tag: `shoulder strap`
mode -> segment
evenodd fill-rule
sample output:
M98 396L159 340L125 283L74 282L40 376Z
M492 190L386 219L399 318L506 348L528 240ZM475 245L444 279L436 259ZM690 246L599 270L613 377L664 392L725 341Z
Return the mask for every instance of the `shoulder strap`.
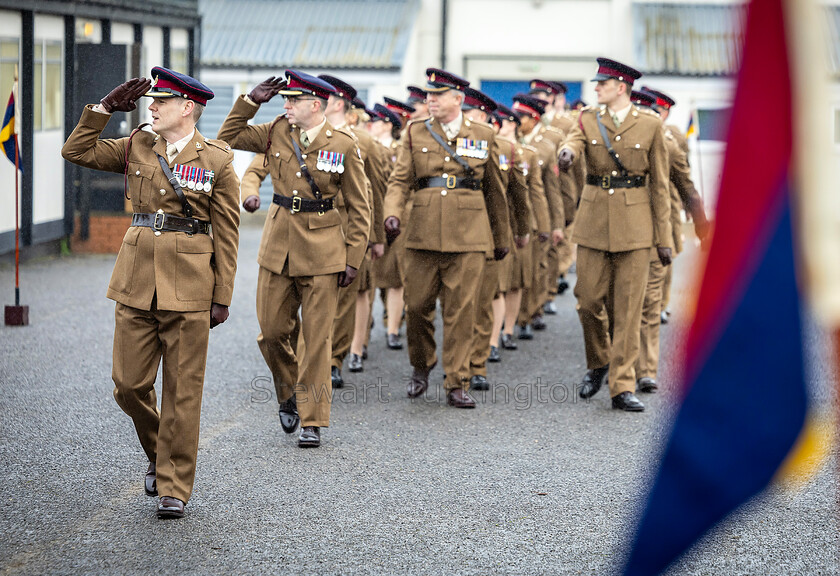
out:
M124 197L130 201L130 197L128 193L128 176L129 154L133 137L146 126L150 126L150 123L142 123L132 131L128 139L126 146L124 160Z
M439 134L434 131L431 125L431 117L424 122L424 123L429 132L439 145L465 170L468 176L473 177L474 171L464 159L454 151L448 145Z
M605 127L600 118L600 114L596 112L595 115L596 121L608 152L618 167L621 174L622 178L627 178L628 172L620 160L612 146Z
M293 134L294 128L290 128L290 137L294 150L296 156L300 166L301 172L305 177L310 186L314 196L320 201L322 198L322 193L312 177L302 157L301 151L298 144L295 139Z
M169 182L172 186L182 205L182 207L185 217L192 218L193 210L184 193L180 185L179 179L175 177L169 168L167 160L162 157L161 155L156 153L160 165Z

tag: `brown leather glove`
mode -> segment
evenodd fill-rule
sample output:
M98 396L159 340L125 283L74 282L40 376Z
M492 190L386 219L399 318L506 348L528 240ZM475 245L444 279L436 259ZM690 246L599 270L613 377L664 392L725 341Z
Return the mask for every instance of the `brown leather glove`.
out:
M347 265L344 272L340 272L338 277L338 281L339 287L345 288L349 286L355 279L357 275L357 269Z
M401 232L400 227L400 222L398 218L394 216L390 216L385 220L384 225L386 236L387 241L389 245L399 236Z
M575 156L574 152L568 148L564 148L560 150L558 158L558 166L561 170L566 171L570 168L574 160Z
M249 98L254 102L258 104L262 104L267 102L273 98L279 91L287 85L285 78L277 78L273 76L270 77L253 88L249 94Z
M244 200L243 205L244 209L250 213L252 213L259 209L261 202L259 196L255 195L250 195Z
M494 251L494 260L499 261L505 258L505 257L509 252L509 248L505 247L501 247L503 248L495 248Z
M100 104L108 113L119 112L128 112L136 109L136 100L148 92L151 87L151 81L145 78L133 78L114 88L108 95L101 99Z
M539 242L543 243L547 241L550 237L550 234L546 232L539 232L538 234L538 238Z
M669 248L657 247L657 254L660 261L663 266L667 266L671 264L672 260L671 249Z
M224 323L228 319L229 315L229 310L228 306L220 305L222 304L213 303L211 307L210 316L210 327L211 329L220 324Z

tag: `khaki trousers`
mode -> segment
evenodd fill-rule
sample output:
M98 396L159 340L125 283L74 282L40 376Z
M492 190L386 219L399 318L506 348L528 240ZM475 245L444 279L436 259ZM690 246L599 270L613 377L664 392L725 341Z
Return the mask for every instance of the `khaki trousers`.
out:
M470 355L470 375L487 375L486 363L489 356L491 344L490 340L494 321L492 302L499 293L499 275L503 268L502 261L498 261L487 258L476 295L472 348ZM513 258L510 254L505 258Z
M295 395L302 426L329 427L331 400L330 360L332 349L332 320L335 316L338 297L338 274L295 277L288 276L288 262L280 275L260 267L257 288L257 315L261 333L256 340L273 377L278 400L282 402ZM299 357L289 340L297 323L298 309L300 309L300 334Z
M187 503L193 490L199 436L200 414L209 335L210 311L182 312L157 310L154 298L151 310L145 311L116 303L112 377L115 384L114 397L117 403L132 419L142 447L150 461L156 463L157 487L160 496L171 496ZM154 385L161 359L163 363L162 396L159 412Z
M639 339L642 309L650 264L650 248L623 252L605 252L578 245L577 280L574 291L580 321L583 329L588 369L600 368L610 363L609 378L610 393L613 397L625 391L635 392L635 366L639 352Z
M648 282L646 287L641 321L640 338L640 353L635 369L637 379L647 377L655 379L658 371L660 340L660 312L664 308L662 304L664 282L672 266L664 267L658 259L650 262Z
M531 264L530 268L531 274L530 285L524 290L518 319L518 323L523 326L531 321L536 314L540 312L547 297L547 278L548 252L551 245L551 241L541 242L535 237L529 244L531 251Z
M671 288L672 280L673 262L671 266L666 267L665 276L663 282L662 290L661 311L663 311L669 308L670 302Z
M559 275L565 275L568 271L574 261L574 244L572 244L571 239L574 229L574 222L573 222L566 226L564 231L565 241L558 247L559 259ZM556 293L557 283L555 282L553 286L554 293Z
M443 364L446 375L444 386L447 390L469 387L469 359L472 346L476 294L485 262L484 252L452 253L407 249L405 261L406 279L405 291L407 340L410 362L415 369L428 371L437 361L434 328L436 300L441 298L443 321Z
M355 325L356 299L359 292L360 280L358 276L347 288L338 288L338 295L337 306L332 328L332 344L331 365L340 369L342 368L343 362L351 347ZM362 272L361 266L359 272Z

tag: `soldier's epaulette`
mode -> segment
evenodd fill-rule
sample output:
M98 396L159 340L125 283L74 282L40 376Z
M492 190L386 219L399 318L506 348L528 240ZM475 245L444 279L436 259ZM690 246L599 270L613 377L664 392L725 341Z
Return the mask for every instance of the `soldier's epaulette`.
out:
M470 127L474 126L480 130L487 130L493 135L495 134L495 130L493 129L492 125L486 123L470 120L465 118L464 121L465 126L469 128Z
M551 125L548 125L544 127L547 132L555 132L564 135L563 131L559 128Z
M676 140L675 136L672 133L670 129L666 127L664 131L665 138L669 139Z
M343 133L351 137L354 141L358 143L359 139L357 135L350 126L345 124L342 128L334 129L338 132Z
M225 141L213 139L209 139L205 138L205 143L213 146L229 154L233 154L230 145L225 142Z
M355 144L358 141L355 135L348 131L350 130L345 131L344 128L338 129L333 128L331 131L328 131L328 136L330 135L329 132L332 132L332 134L342 135L344 137L348 139Z
M538 152L537 148L528 144L520 144L520 145L522 148L530 151L536 153Z

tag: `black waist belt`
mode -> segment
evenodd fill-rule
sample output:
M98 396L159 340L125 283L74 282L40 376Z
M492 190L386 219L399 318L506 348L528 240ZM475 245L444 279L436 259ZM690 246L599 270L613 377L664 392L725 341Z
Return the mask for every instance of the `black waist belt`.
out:
M599 176L588 174L586 178L587 184L598 186L603 189L616 188L637 188L646 186L646 176L637 176L619 177L607 175L608 176Z
M417 179L417 189L434 188L440 187L449 189L462 188L477 190L481 188L480 183L471 178L465 177L447 176L449 177L429 177Z
M289 208L292 213L303 212L315 212L322 213L332 209L334 204L332 198L318 200L314 199L307 199L296 196L294 197L286 197L274 193L273 202L284 208Z
M155 213L134 213L132 219L132 226L153 228L156 231L167 231L184 232L192 234L209 234L211 226L209 222L203 221L193 218L178 217L160 212Z

